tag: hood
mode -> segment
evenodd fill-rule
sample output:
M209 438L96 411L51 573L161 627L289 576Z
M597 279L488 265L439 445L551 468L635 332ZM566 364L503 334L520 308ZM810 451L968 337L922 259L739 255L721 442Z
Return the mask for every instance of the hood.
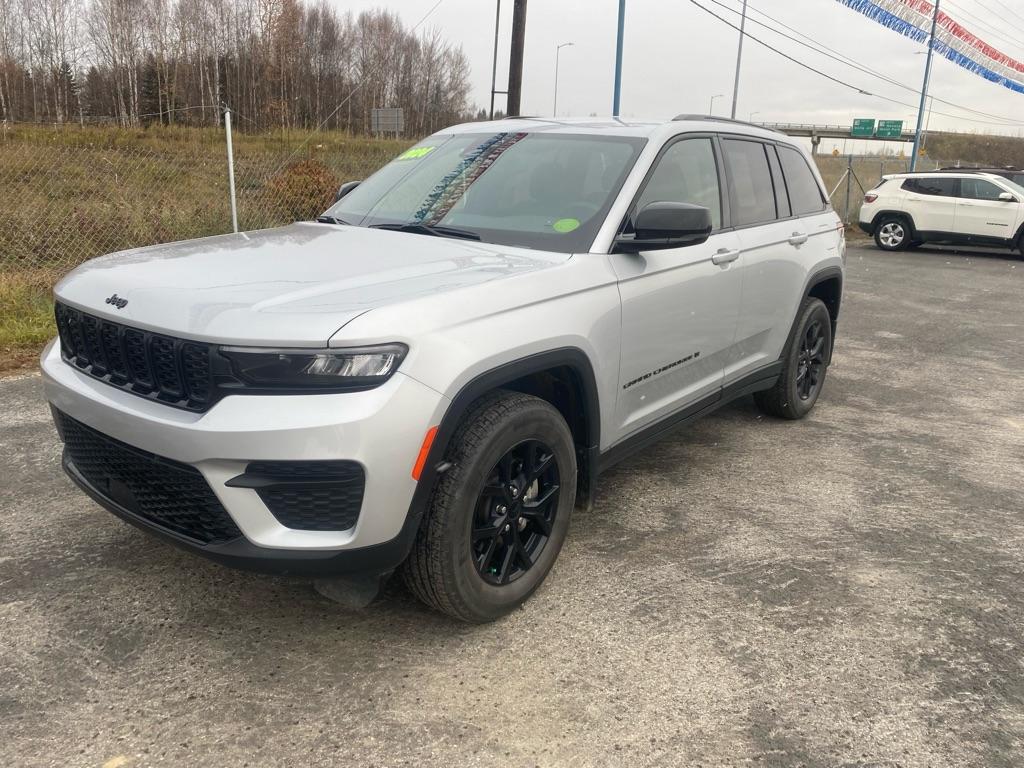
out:
M314 223L298 223L281 228L213 237L136 249L98 258L80 266L59 282L54 291L59 299L92 314L137 327L198 340L243 345L321 346L350 320L374 308L430 294L451 291L564 263L568 255L423 235ZM106 302L116 294L120 301Z

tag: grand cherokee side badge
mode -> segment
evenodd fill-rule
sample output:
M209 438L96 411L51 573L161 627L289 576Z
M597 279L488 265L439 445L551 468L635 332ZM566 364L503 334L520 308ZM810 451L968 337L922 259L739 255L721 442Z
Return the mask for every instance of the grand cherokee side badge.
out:
M120 297L115 293L110 297L105 300L105 303L115 306L118 310L123 308L128 304L128 300Z

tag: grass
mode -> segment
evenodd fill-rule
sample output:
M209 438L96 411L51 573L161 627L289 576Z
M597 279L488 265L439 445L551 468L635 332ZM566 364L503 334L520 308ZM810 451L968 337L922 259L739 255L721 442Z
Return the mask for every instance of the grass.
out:
M33 367L41 348L55 333L50 289L57 276L46 270L31 270L18 273L5 272L0 274L0 374L14 372Z

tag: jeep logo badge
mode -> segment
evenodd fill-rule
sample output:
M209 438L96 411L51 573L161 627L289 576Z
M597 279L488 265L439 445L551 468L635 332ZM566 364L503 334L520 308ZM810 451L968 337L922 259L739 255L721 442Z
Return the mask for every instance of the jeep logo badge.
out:
M110 297L105 300L105 303L114 306L118 309L124 308L127 304L128 300L120 297L115 293Z

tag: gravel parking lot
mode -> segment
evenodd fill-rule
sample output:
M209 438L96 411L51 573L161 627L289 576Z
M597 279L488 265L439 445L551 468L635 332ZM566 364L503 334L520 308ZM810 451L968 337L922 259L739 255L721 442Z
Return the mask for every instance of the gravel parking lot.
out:
M487 627L464 627L423 609L396 583L370 609L352 614L326 602L304 584L228 571L157 542L98 508L61 475L57 442L36 376L0 382L0 765L676 766L683 765L795 765L1012 766L1024 763L1024 412L1024 262L1003 254L957 254L930 249L895 255L852 247L835 363L817 409L802 423L773 422L744 400L628 461L606 476L594 512L576 515L567 545L546 586L515 616Z

